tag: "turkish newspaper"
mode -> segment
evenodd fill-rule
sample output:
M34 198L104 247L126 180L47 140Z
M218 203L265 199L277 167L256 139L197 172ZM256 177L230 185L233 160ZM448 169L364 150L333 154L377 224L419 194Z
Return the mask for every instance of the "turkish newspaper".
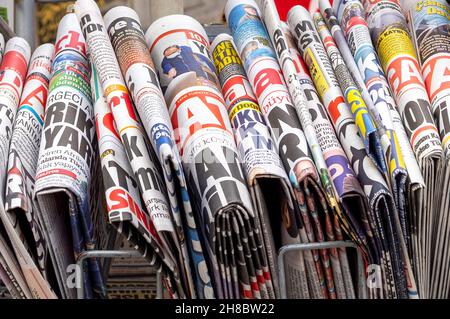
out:
M286 218L282 223L280 242L284 245L290 244L328 241L334 234L333 211L321 186L319 176L311 157L303 130L277 60L277 56L271 45L271 39L264 26L259 8L254 1L229 1L225 9L228 22L237 48L261 108L277 146L285 168L289 175L297 205L292 212L288 215L291 221L297 219L296 225L286 224ZM321 251L295 252L288 254L285 263L287 294L288 298L347 298L341 263L335 250L319 250ZM300 102L302 91L298 97ZM294 90L295 83L291 83Z
M340 218L345 228L349 228L343 215L342 206L338 200L336 192L320 145L312 121L312 117L307 107L307 100L303 88L297 78L297 72L288 45L288 39L280 19L277 9L273 0L264 0L260 1L265 24L272 41L286 83L296 110L313 158L319 173L321 182L331 209L328 224L332 227L326 227L326 241L332 241L336 240L337 234L341 232L341 228L338 217ZM338 278L337 283L345 286L337 288L340 290L345 289L346 298L355 298L355 294L345 249L330 249L331 261L333 264L333 275Z
M196 208L198 223L201 227L216 297L221 298L253 297L274 298L275 294L267 258L266 248L263 241L261 227L255 214L241 165L232 129L213 64L207 35L202 26L190 16L174 15L159 19L152 24L146 34L147 43L160 78L162 87L174 130L178 147Z
M366 12L367 23L371 33L372 40L378 53L381 65L388 76L388 80L402 118L403 123L415 155L421 169L423 177L427 186L421 197L416 200L420 206L417 210L417 215L411 216L412 230L411 238L412 256L416 266L414 270L420 297L425 298L429 297L430 287L430 278L432 263L432 251L434 227L434 211L439 208L440 193L443 152L440 136L433 117L430 101L420 70L415 49L411 38L406 19L403 13L398 0L386 1L363 1Z
M191 284L192 280L190 273L185 273L183 267L177 261L182 252L173 221L173 217L162 175L161 168L157 166L156 156L148 141L141 123L136 112L121 72L100 11L95 1L85 0L76 2L74 7L76 15L86 38L86 43L92 65L96 70L108 104L111 109L116 127L125 150L149 216L145 214L138 215L144 227L137 228L142 236L153 237L162 247L158 251L159 256L170 271L170 276L164 276L167 289L174 298L195 297L195 292ZM154 227L156 235L149 230Z
M334 72L345 101L349 107L358 128L359 133L363 140L367 153L376 165L379 170L386 176L386 165L382 151L381 144L375 123L363 98L338 48L320 12L317 12L312 15L315 27L329 58Z
M450 66L450 5L442 0L425 2L415 1L402 1L403 8L406 10L412 37L421 68L422 74L431 104L431 109L440 134L445 156L444 160L441 186L436 187L436 199L442 196L436 203L440 210L438 214L434 214L434 228L432 240L432 246L433 256L431 272L431 281L428 294L432 298L445 298L450 293L450 276L447 270L447 266L450 262L450 254L448 250L449 239L447 235L450 230L449 206L450 196L448 190L450 186L450 114L448 110L450 103L450 78L449 74Z
M368 209L368 202L365 194L334 131L333 126L328 118L327 112L322 103L307 69L297 49L287 24L283 24L283 28L287 38L287 42L290 52L290 56L295 65L297 73L297 78L301 85L307 98L307 105L312 118L313 124L318 136L331 177L339 199L344 209L344 217L347 222L341 226L349 225L349 229L343 228L347 233L359 246L368 264L373 264L375 253L375 248L372 232L369 225ZM343 235L339 236L339 225L336 225L335 231L336 231L337 240L343 240ZM336 219L335 223L341 222Z
M379 111L381 124L384 128L389 139L389 149L386 155L386 159L389 164L389 182L397 207L403 235L410 255L411 253L410 239L411 235L410 224L410 215L415 214L416 208L415 199L419 198L419 194L425 186L420 169L414 155L388 84L370 37L370 33L365 18L365 12L360 1L334 2L332 9L327 0L321 0L320 5L322 13L336 40L340 51L343 52L351 50L350 57L345 61L349 67L356 63L358 68L353 74L355 79L362 77L362 86L368 90L375 107ZM344 37L342 33L347 37L348 47ZM353 64L351 60L352 55L354 59ZM343 26L341 30L339 23Z
M359 71L352 54L343 31L340 26L336 16L332 8L329 0L322 0L318 2L320 11L327 25L329 30L332 35L347 66L349 71L353 78L376 125L377 131L380 137L380 141L388 165L389 162L389 154L391 145L386 130L385 124L382 122L384 114L381 114L380 110L376 107L364 83L362 76Z
M310 14L303 8L298 6L289 11L288 20L291 31L296 39L298 47L308 67L319 94L333 123L340 141L369 200L370 223L377 245L379 263L383 277L383 287L373 287L376 289L383 288L383 297L390 297L397 296L397 290L400 295L406 296L406 280L399 250L397 231L392 220L395 209L395 204L389 190L388 186L373 160L367 154L350 109L345 102L345 99L335 75L332 64L316 30Z
M355 123L360 122L360 132L365 130L366 126L370 126L371 119L367 109L364 108L365 104L351 75L343 61L343 59L329 31L321 14L318 12L313 15L313 19L331 62L342 91L346 97L346 102L354 116ZM400 201L396 201L397 210L389 212L388 219L388 232L391 228L395 232L394 237L394 241L399 247L401 260L405 269L408 290L411 296L416 296L416 285L413 275L403 230L405 230L400 221L405 219L406 209L404 200ZM405 183L406 176L395 176L399 179L403 177L403 181L399 180L401 185ZM386 176L386 182L389 186L390 177ZM399 199L394 195L397 193L392 193L395 199ZM400 187L404 189L404 184Z
M85 42L74 14L67 14L59 25L51 78L46 105L41 144L36 172L35 198L38 220L41 224L46 242L52 244L48 246L60 294L63 298L74 298L77 280L71 276L71 267L82 252L94 248L92 215L97 214L98 208L98 153L90 84L90 69L86 54ZM87 269L80 270L88 274L84 277L85 297L92 298L95 292L101 295L105 293L98 259L89 259Z
M17 235L13 226L10 221L4 208L5 198L5 188L7 176L7 171L9 150L12 134L14 121L20 101L21 94L23 89L28 67L31 51L29 44L23 38L15 37L6 42L5 51L0 68L1 75L0 84L0 193L0 213L2 222L0 224L0 264L3 270L1 273L3 281L13 297L18 298L31 298L31 293L27 284L14 251L15 246L11 246L8 239L10 235Z
M174 134L167 107L159 83L153 62L147 47L138 15L135 11L127 7L116 7L108 12L104 18L118 61L144 127L158 156L162 168L165 181L179 241L183 250L183 255L179 257L179 261L185 269L183 273L190 274L190 256L194 263L195 274L194 279L198 298L213 298L214 296L203 252L199 239L196 222L193 213L184 173L179 154L176 147Z
M158 271L164 272L163 263L159 253L162 249L157 239L157 234L152 223L146 222L151 219L143 202L136 179L133 173L124 148L114 123L114 119L110 108L106 101L96 71L94 70L91 83L93 93L97 135L99 143L99 150L108 218L108 222L116 229L123 239L117 238L112 245L113 249L126 248L132 246L140 251L147 262L147 266L152 266ZM135 263L128 260L128 264L121 262L122 268L136 270ZM108 280L107 284L109 289L109 282L114 279L114 274L108 273ZM113 295L118 293L119 288L116 283ZM117 261L110 265L112 271ZM108 298L113 298L108 290ZM132 263L133 267L128 266Z
M3 224L9 231L9 238L13 244L16 255L27 283L34 298L44 299L56 297L44 277L46 260L48 255L42 228L36 217L36 208L33 198L36 171L39 152L44 115L54 50L54 44L44 44L36 49L31 58L28 72L14 124L9 153L8 172L6 184L5 205L6 215L1 212Z
M279 296L278 285L277 252L280 247L276 245L273 235L273 228L279 226L282 209L286 205L293 206L289 181L276 147L244 69L231 36L226 34L221 34L215 38L212 44L213 59L218 73L223 95L228 109L228 113L233 129L239 153L255 208L263 233L263 237L267 250L268 262L276 291L276 296Z

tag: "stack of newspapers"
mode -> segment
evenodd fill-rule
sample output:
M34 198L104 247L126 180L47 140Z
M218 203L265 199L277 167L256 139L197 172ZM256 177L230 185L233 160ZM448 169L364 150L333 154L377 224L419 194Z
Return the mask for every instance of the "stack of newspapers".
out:
M228 0L224 9L228 32L210 39L201 23L186 15L164 16L143 31L138 13L126 6L114 7L103 15L94 0L78 0L60 23L55 44L41 44L34 52L25 40L17 36L5 42L0 35L0 281L0 298L35 299L77 298L81 289L85 298L154 298L162 284L165 297L175 299L274 299L283 297L305 299L395 299L450 298L450 7L446 1L392 0L319 0L316 13L295 5L282 22L273 0ZM88 258L84 264L77 263L87 252L108 251L136 251L133 258ZM359 251L339 245L325 249L318 246L348 241ZM292 250L280 256L280 250L293 245L310 249Z

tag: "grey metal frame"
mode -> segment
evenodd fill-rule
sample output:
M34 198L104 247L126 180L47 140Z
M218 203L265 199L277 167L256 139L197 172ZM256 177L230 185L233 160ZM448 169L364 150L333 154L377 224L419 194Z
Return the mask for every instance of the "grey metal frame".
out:
M77 260L77 267L80 271L76 274L80 276L76 280L82 284L77 287L77 299L84 299L84 273L83 269L84 263L87 259L94 258L131 258L142 257L141 253L137 251L119 251L98 250L94 251L85 251L81 253ZM162 277L160 272L156 271L156 285L157 283L156 299L163 299L163 290Z
M364 264L361 252L356 244L352 242L348 241L337 241L333 242L311 243L299 244L287 245L280 248L277 261L278 267L278 272L280 285L281 299L287 299L287 294L284 258L287 253L295 251L299 251L316 250L338 248L351 248L356 249L357 253L358 273L358 280L357 284L358 298L361 299L367 299L367 290L365 273Z

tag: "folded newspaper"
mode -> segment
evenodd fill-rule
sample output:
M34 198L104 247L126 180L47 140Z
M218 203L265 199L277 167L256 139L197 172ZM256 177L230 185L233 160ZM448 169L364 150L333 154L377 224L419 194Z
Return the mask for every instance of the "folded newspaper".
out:
M19 255L16 255L18 247L17 245L21 243L13 217L8 216L4 206L5 204L5 188L8 171L7 172L10 143L12 135L14 121L20 101L22 91L27 73L28 65L31 53L28 43L23 38L15 37L6 42L5 51L0 68L1 75L0 84L0 192L0 215L1 219L0 224L0 264L3 271L0 272L3 281L14 298L30 298L32 295L25 278L22 267L31 260L24 260L28 256L23 256L21 251Z
M228 1L225 10L228 23L243 64L275 141L285 169L289 174L296 202L295 210L283 217L280 233L281 245L334 240L333 208L321 186L319 176L310 155L307 142L290 95L279 66L276 54L271 45L270 38L262 22L260 10L254 1ZM287 293L289 298L347 298L347 292L353 293L350 283L345 281L337 250L333 249L316 251L296 252L287 255L285 262Z
M108 216L108 222L113 226L121 236L115 236L113 232L108 230L106 225L100 221L96 225L103 225L103 233L99 234L102 238L111 233L108 239L113 242L106 242L102 247L118 250L123 246L138 249L147 262L147 267L151 266L158 271L167 272L167 268L163 268L163 259L158 255L162 248L156 239L157 235L153 225L149 222L150 216L144 205L137 183L115 125L111 110L106 101L96 72L93 71L92 84L97 135L99 142L99 149L102 169L103 183L106 200L106 208ZM129 261L134 267L125 267L126 263L122 263L122 268L128 271L128 276L132 276L131 271L136 271L133 261ZM111 271L116 266L115 262L109 261L109 265L103 267ZM107 286L111 285L112 275L108 272ZM108 298L113 298L117 292L111 292L108 288ZM115 286L116 291L119 288Z
M263 298L274 298L275 294L259 221L255 214L241 165L231 125L210 54L210 49L206 33L201 25L190 16L174 15L159 19L152 24L147 32L146 37L155 66L158 71L174 129L178 146L196 207L198 224L202 226L202 234L208 259L216 297L221 298L235 298L244 297L252 290Z
M214 296L207 268L194 217L183 170L178 151L175 145L172 125L151 57L146 44L144 34L137 13L128 7L116 7L108 12L104 19L124 77L127 81L127 85L134 100L142 122L157 154L161 164L176 228L179 242L182 246L183 254L179 262L184 265L184 273L190 274L190 257L193 261L195 272L194 280L199 298L213 298Z
M365 104L349 71L343 61L343 59L320 13L315 13L313 17L316 27L324 44L333 67L342 91L346 97L346 101L354 116L355 122L360 124L360 132L365 130L366 124L371 122L370 114L364 109ZM405 272L410 274L406 276L408 287L415 287L414 278L411 277L412 271L404 234L405 227L402 227L401 220L405 220L405 201L403 197L402 201L396 201L397 207L396 211L388 212L392 214L389 218L390 225L387 228L389 232L395 232L394 243L399 246L400 254ZM404 184L406 176L395 176L399 178L400 190L404 189ZM397 192L392 193L394 200L398 199ZM386 181L388 185L390 180L387 176ZM416 292L414 291L414 297Z
M273 228L278 228L285 205L292 206L291 190L289 186L289 181L276 147L245 72L231 36L226 34L221 34L215 38L212 44L212 52L215 65L218 73L223 95L228 109L228 113L233 129L238 149L256 212L260 223L267 254L269 266L274 285L276 297L279 297L278 284L278 274L276 265L277 251L280 247L276 244L273 234Z
M327 167L330 172L336 192L344 210L343 217L345 221L342 226L347 233L348 236L358 244L362 252L367 263L372 265L376 254L376 250L372 233L369 224L368 209L368 202L365 194L334 131L334 127L328 118L327 112L321 101L307 68L304 63L296 46L287 24L283 26L290 52L290 56L294 63L297 71L296 77L303 88L307 101L307 106L323 152ZM341 241L344 237L337 239ZM348 225L348 229L343 226Z
M46 269L48 277L53 272L57 279L58 293L62 298L75 298L76 279L72 278L70 268L82 252L94 248L92 217L98 213L97 193L98 189L98 151L90 84L90 68L86 55L86 48L83 36L74 14L67 14L59 25L51 78L46 108L36 175L35 198L38 220L42 227L47 245L53 269ZM84 286L87 299L93 297L95 293L105 295L98 259L89 259L86 271Z
M6 43L0 34L0 221L0 285L7 287L9 297L20 299L75 298L81 287L86 298L136 299L156 297L164 284L163 298L242 298L246 299L293 298L404 298L447 298L450 293L450 123L448 108L450 93L450 5L445 0L317 0L314 12L297 5L290 10L286 23L280 19L274 0L228 0L224 12L229 29L209 35L195 19L182 15L166 16L154 22L145 34L137 12L125 6L114 7L103 16L94 0L78 0L60 23L55 45L45 43L32 52L25 39L14 37ZM345 248L288 251L279 261L279 250L288 246L341 241L352 240L360 251L365 269L356 264L356 254ZM132 258L91 258L79 270L75 263L85 252L97 250L135 251Z
M450 231L450 203L450 198L448 190L450 186L450 115L448 111L450 104L450 78L448 74L450 67L450 5L442 0L427 2L412 0L414 1L401 1L409 22L410 31L415 47L422 74L431 104L431 110L440 135L445 156L443 165L442 182L436 186L436 208L440 211L432 216L433 229L431 250L433 259L429 261L431 265L431 277L427 295L432 298L446 298L450 292L450 275L448 271L448 266L450 262L450 256L448 247L450 239L447 235Z
M195 298L195 291L192 285L192 273L186 271L184 251L174 226L174 212L171 208L167 194L166 186L163 180L161 168L157 164L156 155L150 144L136 112L121 72L100 11L96 3L90 0L79 0L74 6L76 15L86 38L87 47L92 64L98 72L98 79L101 84L107 103L111 109L116 127L141 194L145 207L149 214L143 214L137 215L144 227L137 228L139 232L151 245L154 241L160 245L161 249L157 248L158 254L170 271L170 276L165 276L166 287L174 298Z
M15 252L23 273L33 297L41 299L54 298L55 294L51 290L50 286L44 277L48 253L42 228L37 219L36 213L36 206L33 200L34 185L43 125L44 114L54 51L54 44L44 44L36 49L31 58L28 74L26 79L18 112L16 116L10 145L6 186L5 208L7 219L1 210L0 213L4 226L8 229L9 238L13 244Z
M426 187L418 200L419 206L411 222L413 227L411 237L412 256L415 266L415 275L419 289L419 294L423 299L429 296L433 255L432 251L434 227L434 211L439 209L440 192L439 190L442 178L442 166L443 152L441 140L433 116L429 97L421 75L416 53L411 37L406 20L398 1L363 1L366 10L367 22L371 32L372 40L377 50L381 65L388 76L388 80L402 118L405 129L422 172Z
M350 107L346 103L338 81L334 72L333 66L316 30L311 15L302 7L296 6L288 13L288 20L291 31L297 40L298 47L310 71L319 94L327 109L330 118L333 122L339 139L369 200L370 214L370 223L378 248L379 264L381 268L383 283L382 287L384 291L381 297L407 297L407 278L403 264L404 252L398 242L402 239L398 226L395 203L382 174L367 153L362 139L358 134L358 130L352 115Z
M410 242L411 232L410 217L415 214L416 206L414 201L418 197L417 193L422 191L424 184L421 172L409 142L394 100L384 73L381 67L370 37L370 33L365 18L365 12L360 1L335 1L332 9L328 0L321 0L320 5L321 11L338 45L339 49L343 54L346 62L350 70L352 65L357 65L356 70L352 72L353 77L363 82L357 86L362 86L363 97L366 101L371 100L380 117L379 121L389 139L389 149L385 150L387 162L389 163L389 177L387 181L390 185L398 211L405 243L410 254L411 250ZM369 94L369 98L364 97L367 90ZM346 59L345 51L349 55ZM347 38L346 42L344 33Z

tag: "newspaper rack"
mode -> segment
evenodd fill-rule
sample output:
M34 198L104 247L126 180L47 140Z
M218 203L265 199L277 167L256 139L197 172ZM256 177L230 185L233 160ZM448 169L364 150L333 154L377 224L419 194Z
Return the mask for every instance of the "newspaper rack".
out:
M350 241L334 241L332 242L308 243L288 245L281 247L278 254L278 271L281 295L281 299L287 299L286 280L284 262L284 256L288 253L294 251L321 250L319 249L345 248L352 248L356 249L357 255L358 274L357 275L357 283L358 299L367 299L367 293L365 281L365 273L363 259L360 251L357 245Z
M364 265L361 252L355 243L348 241L334 241L332 242L310 243L298 244L282 246L279 250L277 260L280 290L282 299L287 299L285 268L284 256L289 253L295 251L300 251L317 250L339 248L351 248L356 249L357 257L357 290L359 299L367 299L366 279ZM77 269L83 269L84 263L87 259L96 258L108 259L115 258L130 258L143 257L138 251L99 250L83 251L76 260ZM222 32L229 33L228 27L220 24L211 24L206 27L211 40L217 34ZM84 271L77 271L77 282L82 283L77 286L77 299L84 299ZM164 294L161 272L156 271L156 299L164 299ZM0 31L8 38L14 36L14 32L8 27L0 17ZM20 8L20 10L30 11L35 9L34 6L36 2L63 2L58 0L36 1L30 1L24 8ZM28 30L34 32L34 26ZM25 13L19 12L23 15Z

